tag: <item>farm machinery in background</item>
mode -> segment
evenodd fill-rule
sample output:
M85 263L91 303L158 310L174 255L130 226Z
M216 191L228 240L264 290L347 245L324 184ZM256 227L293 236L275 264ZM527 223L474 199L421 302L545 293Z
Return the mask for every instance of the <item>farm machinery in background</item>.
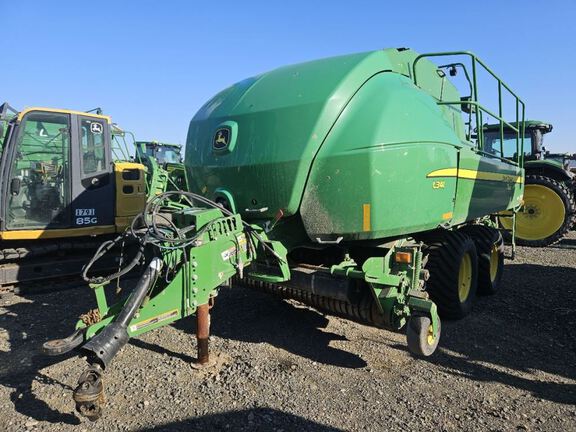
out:
M0 111L4 128L0 169L0 287L6 289L21 282L73 275L79 275L82 267L104 238L123 232L137 214L141 212L146 201L146 189L143 165L129 161L128 152L120 147L115 135L123 133L112 122L110 117L98 113L48 108L29 108L19 112L4 103Z
M405 330L409 349L415 356L431 356L441 338L441 317L455 319L468 315L477 294L494 294L500 289L503 266L503 241L495 225L499 212L521 208L524 185L523 153L524 102L480 60L469 52L421 54L402 48L348 55L284 67L234 84L207 102L191 120L186 141L185 165L188 180L187 191L169 191L152 197L142 214L133 220L125 237L137 240L140 248L116 273L103 277L91 276L91 267L124 237L103 244L83 272L95 294L98 308L79 321L75 331L67 338L46 342L44 352L55 356L75 349L88 360L88 368L81 375L73 395L78 412L92 420L101 416L104 399L103 374L121 348L132 338L196 313L198 322L198 365L208 364L209 309L221 286L233 281L311 305L318 310L393 331ZM491 112L477 100L476 69L484 69L496 82L499 95L508 94L515 102L517 118L504 120L501 102L498 112ZM112 300L105 286L143 260L146 266L137 285ZM483 116L494 116L501 125L498 145L487 139L482 128ZM471 92L462 96L447 75L463 68ZM505 156L503 125L515 132L515 156ZM457 61L438 67L432 60L449 58ZM473 66L469 70L460 59Z
M130 146L136 145L133 134L121 129L98 109L88 112L48 108L30 108L19 112L5 103L0 106L0 136L2 140L0 195L0 290L12 289L23 282L38 281L69 276L80 275L83 266L104 239L112 238L125 231L133 220L144 208L147 199L165 191L186 188L186 179L181 160L179 146L161 144L168 150L154 153L154 157L165 156L161 163L143 154L134 161L129 152ZM101 267L109 268L116 265L119 258L101 262Z
M540 121L532 120L526 122L524 161L525 175L525 188L522 207L516 216L515 239L518 244L526 246L548 246L558 242L573 228L576 221L576 170L572 164L576 161L576 154L549 153L543 145L544 135L552 131L552 124ZM508 156L512 156L515 151L516 134L508 127L504 125L504 146ZM499 125L484 126L488 148L499 143ZM508 218L504 217L499 220L505 228L512 230L512 221Z
M152 197L167 191L182 190L187 190L187 182L181 152L181 146L176 144L163 143L156 141L135 141L134 145L136 149L135 160L145 166L147 171L146 175L148 196Z

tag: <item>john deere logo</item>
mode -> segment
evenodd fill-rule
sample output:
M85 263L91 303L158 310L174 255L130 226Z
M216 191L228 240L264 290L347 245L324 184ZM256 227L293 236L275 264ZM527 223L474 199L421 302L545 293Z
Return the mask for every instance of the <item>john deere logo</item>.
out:
M213 142L213 148L217 150L221 150L226 148L229 145L230 141L230 129L228 128L221 128L216 131Z
M238 135L238 127L236 122L232 121L225 121L217 126L216 130L213 137L212 144L212 149L213 153L219 155L223 155L231 153L235 148Z

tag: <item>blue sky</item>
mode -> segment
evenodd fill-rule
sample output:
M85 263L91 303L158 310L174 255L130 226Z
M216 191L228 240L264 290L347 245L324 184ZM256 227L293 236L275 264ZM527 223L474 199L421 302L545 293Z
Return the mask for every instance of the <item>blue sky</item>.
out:
M517 0L470 2L459 0L395 2L356 0L352 2L336 1L169 1L12 1L0 0L0 11L3 47L0 75L2 85L0 98L21 109L26 106L48 106L84 110L99 106L124 128L134 131L138 138L184 143L189 121L200 106L218 91L241 79L287 64L335 55L389 47L409 47L421 52L457 50L472 50L488 63L526 101L528 117L550 121L556 127L545 143L550 150L576 152L576 142L570 128L575 122L576 83L573 76L576 69L576 0L521 1Z

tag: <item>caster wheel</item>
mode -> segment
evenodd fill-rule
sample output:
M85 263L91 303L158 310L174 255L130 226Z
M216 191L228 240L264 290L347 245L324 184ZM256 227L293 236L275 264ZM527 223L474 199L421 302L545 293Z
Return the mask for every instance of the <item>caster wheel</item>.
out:
M414 315L410 317L406 327L407 344L410 352L417 357L428 357L434 353L438 345L441 334L441 327L439 321L438 331L436 336L433 335L432 322L429 317L420 315Z

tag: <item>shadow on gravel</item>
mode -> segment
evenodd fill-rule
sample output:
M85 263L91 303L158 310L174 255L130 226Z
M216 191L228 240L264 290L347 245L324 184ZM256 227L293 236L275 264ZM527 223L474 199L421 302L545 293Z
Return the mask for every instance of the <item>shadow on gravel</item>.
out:
M264 408L257 408L253 409L238 411L233 411L193 418L177 422L169 423L148 428L139 429L140 432L155 431L228 431L245 431L274 432L279 430L290 431L335 432L340 432L340 429L318 423L287 413L272 409Z
M0 315L0 328L6 332L10 347L8 351L0 351L0 385L12 390L10 397L16 411L35 420L76 425L80 423L79 419L74 415L53 410L45 401L38 399L32 390L33 383L37 382L53 386L54 397L61 397L63 390L72 391L70 386L55 380L39 372L44 368L75 355L71 354L58 357L48 357L40 352L41 345L47 340L67 336L73 329L78 316L87 310L91 299L88 295L87 288L80 287L78 291L73 290L48 294L27 296L26 300L15 303L16 297L8 295L2 297L2 306L7 312Z
M567 238L563 238L559 243L549 246L548 245L549 248L562 249L576 249L576 239Z
M192 338L191 341L191 345L188 347L183 347L183 352L176 352L159 345L147 342L137 338L131 338L128 343L138 348L158 353L159 354L166 354L170 357L177 358L188 364L195 362L197 358L187 355L184 351L189 351L193 349L196 344L192 345ZM195 336L195 327L193 332L190 336ZM192 317L184 320L191 320L195 318ZM184 330L188 332L189 328Z
M344 336L321 330L328 325L328 319L320 313L310 309L296 307L272 295L243 287L235 287L222 290L212 311L211 326L211 333L224 338L253 343L266 343L319 363L347 368L363 368L368 364L358 355L330 346L330 342L338 340L347 340ZM195 318L176 322L174 326L191 334L195 334Z
M576 404L576 385L557 381L576 380L576 269L528 264L507 264L503 280L502 291L495 296L478 298L472 315L462 321L445 323L441 344L442 349L428 360L432 363L443 367L453 374L479 381L498 382L530 393L539 398L566 404ZM542 372L555 377L543 376Z

